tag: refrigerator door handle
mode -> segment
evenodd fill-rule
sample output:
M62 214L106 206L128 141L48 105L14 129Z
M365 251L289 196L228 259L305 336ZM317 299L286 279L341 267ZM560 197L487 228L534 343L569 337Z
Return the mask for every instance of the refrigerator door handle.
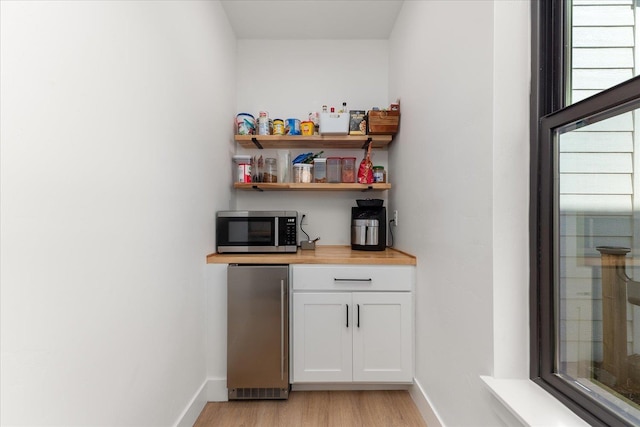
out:
M284 279L281 279L281 337L280 335L281 341L281 380L284 380L285 362L285 357L284 353L285 351L284 346L285 348L284 342L286 330L285 332L285 298Z

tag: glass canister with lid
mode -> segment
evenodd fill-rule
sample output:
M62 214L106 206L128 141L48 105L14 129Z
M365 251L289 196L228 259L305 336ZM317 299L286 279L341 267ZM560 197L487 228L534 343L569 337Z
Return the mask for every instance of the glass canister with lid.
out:
M278 182L278 175L277 160L274 158L266 158L265 161L263 176L263 182L270 183L274 183Z
M297 163L293 165L293 169L294 183L312 183L312 171L313 165L308 163Z
M356 176L355 165L356 157L343 157L341 160L341 181L344 183L352 183L356 182Z
M315 158L313 164L314 183L327 183L327 158Z
M327 169L327 182L332 183L338 183L342 182L341 171L341 157L327 157L326 163Z

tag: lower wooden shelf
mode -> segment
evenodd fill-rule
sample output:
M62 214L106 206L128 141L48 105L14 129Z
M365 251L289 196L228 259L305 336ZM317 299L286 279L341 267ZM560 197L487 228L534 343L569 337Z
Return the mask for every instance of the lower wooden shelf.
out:
M391 183L374 183L370 184L348 183L263 183L258 182L254 183L234 183L234 188L241 190L270 191L383 191L391 189Z

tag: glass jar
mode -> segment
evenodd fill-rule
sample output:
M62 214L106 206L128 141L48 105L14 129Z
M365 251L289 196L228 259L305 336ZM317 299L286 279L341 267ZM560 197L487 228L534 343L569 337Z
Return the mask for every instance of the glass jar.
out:
M313 163L314 169L313 171L314 175L314 182L319 183L327 183L327 158L315 158Z
M356 157L343 157L341 160L341 181L344 183L352 183L356 182L356 178L355 167Z
M265 163L263 175L263 182L270 183L274 183L278 182L278 177L277 160L274 158L266 158Z
M374 166L373 169L373 173L374 183L386 183L386 172L383 166Z
M312 164L298 163L293 166L294 183L312 183Z
M337 183L341 182L341 157L328 157L326 162L327 170L327 182L332 183Z

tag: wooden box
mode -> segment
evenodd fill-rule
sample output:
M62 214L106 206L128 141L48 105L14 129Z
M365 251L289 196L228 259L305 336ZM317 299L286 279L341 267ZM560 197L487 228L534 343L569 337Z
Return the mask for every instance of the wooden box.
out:
M386 111L370 110L368 111L367 128L367 133L372 135L381 134L396 134L398 130L400 118L400 111Z

